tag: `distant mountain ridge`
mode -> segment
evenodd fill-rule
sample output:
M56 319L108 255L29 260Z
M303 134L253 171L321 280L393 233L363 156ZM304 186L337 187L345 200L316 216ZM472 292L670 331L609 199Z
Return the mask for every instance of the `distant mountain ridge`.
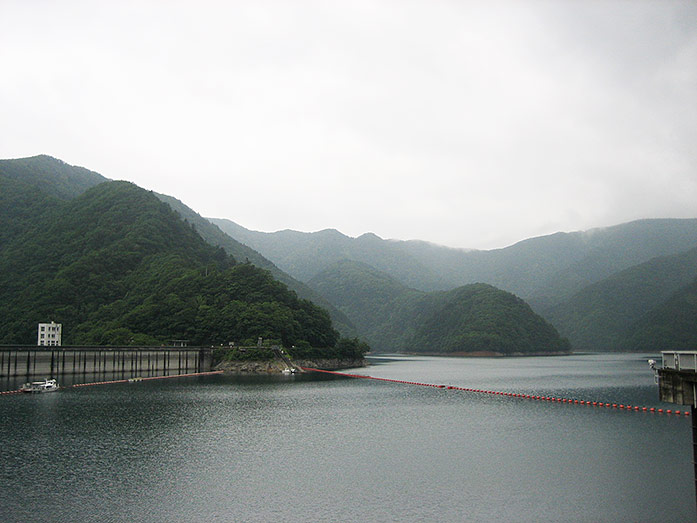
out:
M563 335L568 337L576 348L586 350L597 350L628 345L626 341L631 335L632 326L655 308L659 307L675 293L692 283L697 276L697 247L687 251L669 256L656 257L649 261L618 272L603 280L587 286L566 301L546 311L545 317L556 326Z
M299 281L280 269L272 262L253 249L233 238L222 231L215 225L177 199L167 195L155 193L158 198L166 203L186 220L191 223L204 240L211 245L223 248L226 252L239 261L247 261L270 272L277 280L282 282L297 293L299 297L310 300L328 310L335 326L343 336L350 337L358 336L355 327L347 317L324 298L313 290L303 282Z
M425 292L407 287L388 275L360 262L341 261L311 279L309 285L315 289L354 320L358 329L374 348L382 352L474 353L528 354L565 352L571 350L568 342L562 339L552 325L533 312L525 302L511 294L486 284L470 284L448 291Z
M72 166L60 160L47 155L38 155L38 156L8 160L0 160L0 173L4 180L13 180L29 186L33 189L42 193L46 192L62 200L70 199L81 194L86 190L98 184L109 180L100 174L82 167Z
M570 339L575 348L587 350L628 350L632 326L654 310L658 310L671 295L690 283L697 273L697 219L650 219L581 232L555 234L524 240L506 248L487 251L470 251L447 248L423 242L383 240L373 234L350 238L333 229L308 234L285 230L277 233L261 233L247 230L227 220L213 220L222 230L234 235L275 261L284 269L307 282L352 319L360 331L373 333L381 329L372 324L386 315L373 311L374 318L361 319L364 303L352 304L350 295L339 295L322 281L327 279L340 287L341 281L333 273L356 269L362 264L363 283L357 287L374 285L375 297L397 283L417 291L449 290L472 283L484 282L521 297ZM394 280L389 286L385 284L387 276ZM381 337L376 343L386 343Z
M335 263L345 259L366 263L393 276L406 285L423 290L445 289L451 286L443 282L439 284L440 278L431 267L410 256L405 256L398 244L383 240L371 233L367 233L357 238L351 238L332 228L313 233L305 233L289 230L285 230L274 233L261 233L248 230L228 219L208 219L230 236L258 251L278 265L284 271L301 281L307 282L314 276Z
M697 317L697 277L692 283L679 289L667 300L644 315L629 328L627 338L623 340L621 347L624 350L640 350L645 351L668 350L697 350L697 329L694 324Z
M285 230L274 233L266 233L250 231L228 220L210 219L225 232L271 259L283 270L304 282L342 259L362 262L388 274L407 286L426 291L451 289L468 283L485 282L524 298L539 312L564 301L587 285L601 280L616 272L647 261L655 257L675 254L697 246L697 219L666 219L642 220L584 232L560 233L524 240L506 248L486 251L467 251L418 242L383 240L371 233L353 239L334 230L306 233Z
M695 302L695 282L697 262L697 219L664 219L642 220L583 232L561 233L525 240L505 248L486 251L454 249L420 241L383 240L370 232L353 239L331 228L314 234L287 230L276 233L253 232L228 220L206 220L179 201L166 195L155 195L178 213L208 244L222 248L241 262L246 260L268 270L300 295L326 307L342 334L351 336L369 334L382 347L398 350L410 347L410 340L418 339L418 327L428 324L436 330L440 318L447 318L449 309L459 311L447 321L452 325L470 312L460 306L476 294L457 290L465 286L490 299L490 305L505 311L505 301L494 298L501 289L524 299L578 348L586 350L637 350L651 342L655 348L683 349L697 337L697 325L690 318ZM0 251L7 269L19 273L22 257L33 245L25 240L36 236L38 223L52 223L54 210L94 187L109 181L98 173L43 155L0 162ZM451 341L431 339L432 332L422 332L421 342L447 346ZM429 317L450 294L458 297L452 304ZM4 285L18 292L21 278L5 280ZM473 348L475 341L494 338L472 333L468 347ZM501 324L500 329L510 335L515 331ZM460 324L459 330L467 330L471 325ZM490 287L470 287L483 282Z

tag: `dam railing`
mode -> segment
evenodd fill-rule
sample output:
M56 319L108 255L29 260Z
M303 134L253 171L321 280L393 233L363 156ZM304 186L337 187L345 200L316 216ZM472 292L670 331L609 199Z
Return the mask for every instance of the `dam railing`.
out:
M118 373L134 375L141 373L153 374L160 372L169 373L206 372L211 370L212 358L212 349L208 347L149 347L125 346L0 346L0 377L35 376L51 376L71 374Z

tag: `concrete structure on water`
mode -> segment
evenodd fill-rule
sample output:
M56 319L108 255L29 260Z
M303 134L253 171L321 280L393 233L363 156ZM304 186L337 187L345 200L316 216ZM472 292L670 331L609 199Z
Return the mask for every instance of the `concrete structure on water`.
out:
M659 389L659 397L661 401L683 405L690 405L691 409L693 444L693 461L695 480L695 492L697 501L697 351L662 351L662 368L655 368L655 362L651 359L648 364L656 371Z
M39 347L27 346L0 346L0 377L14 377L21 376L29 378L34 376L51 377L68 374L117 374L123 376L137 376L143 374L201 372L211 371L213 350L209 347L139 347L125 346L99 347L43 346Z

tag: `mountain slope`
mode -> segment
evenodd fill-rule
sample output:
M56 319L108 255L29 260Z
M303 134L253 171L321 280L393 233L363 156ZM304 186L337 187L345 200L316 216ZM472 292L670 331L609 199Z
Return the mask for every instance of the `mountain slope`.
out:
M408 286L421 290L445 290L469 283L485 282L518 295L529 301L537 311L542 311L566 300L585 286L603 279L614 273L657 257L679 253L697 246L697 220L643 220L585 232L561 233L525 240L506 248L487 251L470 251L448 248L422 242L406 242L381 239L371 233L352 239L332 229L311 234L286 231L263 233L247 230L227 220L213 219L214 223L237 240L257 250L291 275L306 282L325 269L344 259L366 263Z
M328 314L306 300L301 300L267 272L248 264L238 264L222 250L209 245L167 205L161 202L152 194L126 182L105 182L68 201L56 203L53 198L50 215L38 217L20 238L9 241L0 254L0 343L34 343L36 323L50 319L63 323L64 340L68 343L164 343L170 339L188 339L194 344L215 344L254 339L258 336L277 339L285 345L308 344L318 347L332 347L338 340Z
M67 200L77 196L92 187L107 180L102 175L84 168L70 165L55 158L46 155L8 160L0 160L0 178L22 182L31 190L49 194L62 200Z
M518 353L542 353L568 351L569 346L546 321L534 313L523 301L509 293L484 284L471 284L454 290L428 293L406 287L393 278L365 264L343 260L314 277L309 283L354 321L361 335L365 337L377 351L400 351L449 353L458 352L464 353L484 351L507 354Z
M397 303L401 303L401 308L410 308L424 296L423 292L408 288L396 280L366 264L344 260L324 271L311 280L307 284L345 314L352 322L361 336L365 336L376 349L396 350L400 342L394 341L404 335L404 329L400 329L400 334L392 331L399 323L399 318L394 318Z
M100 174L80 167L72 166L58 159L43 155L34 157L0 161L0 248L11 238L27 233L27 228L33 228L38 217L49 215L60 203L73 199L90 188L108 180ZM226 252L241 262L248 261L256 266L270 271L274 277L295 291L301 298L310 300L328 309L336 326L345 336L356 337L355 329L347 318L311 289L282 271L256 251L234 240L181 202L169 196L156 194L163 201L167 203L184 219L188 221L209 244L222 247Z
M456 353L493 352L505 354L530 354L566 352L571 348L568 341L561 339L554 327L534 312L524 301L512 294L500 290L486 284L471 284L443 294L440 300L434 304L426 317L417 322L416 333L407 348L412 351Z
M100 175L82 168L70 166L59 160L45 155L14 160L0 160L0 234L0 248L12 238L22 234L32 225L34 217L49 214L54 206L80 194L89 188L106 180Z
M297 293L299 297L309 300L324 308L329 312L335 327L344 337L356 337L356 328L346 316L332 305L322 296L313 290L304 283L297 280L281 270L272 262L253 249L234 239L208 220L204 218L180 201L170 196L155 193L158 198L166 203L184 219L190 223L208 244L222 248L237 260L251 263L256 266L267 270L278 280Z
M531 304L539 311L545 303L550 304L561 303L586 286L604 279L623 270L649 261L655 258L682 253L697 246L697 219L652 219L636 221L603 229L594 229L581 234L588 237L588 248L583 255L537 288L534 296L530 297Z
M697 247L686 252L670 256L659 257L617 273L601 281L584 288L567 301L547 311L543 314L548 321L555 325L562 335L568 337L575 348L586 350L619 350L631 325L653 309L659 306L673 294L690 283L697 275Z
M697 278L692 283L682 288L675 293L664 303L654 309L638 320L627 329L628 333L625 339L621 341L620 348L625 350L642 351L671 350L697 350Z

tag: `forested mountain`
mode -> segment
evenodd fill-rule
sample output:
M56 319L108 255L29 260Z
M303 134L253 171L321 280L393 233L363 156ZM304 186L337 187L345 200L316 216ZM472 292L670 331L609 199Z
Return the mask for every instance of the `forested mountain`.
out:
M322 296L305 284L279 269L275 264L251 248L241 243L222 231L215 225L178 200L170 196L155 193L157 197L166 203L183 218L193 225L202 238L211 245L222 248L237 260L244 262L249 262L256 266L269 271L273 277L284 284L297 293L299 297L309 300L327 310L331 316L333 324L342 335L348 337L353 337L357 335L356 328L346 316L332 305Z
M697 350L697 329L696 325L697 311L697 278L692 283L675 292L668 300L645 315L629 327L627 336L622 342L619 348L630 351L685 350Z
M472 284L449 291L426 292L408 288L388 275L360 262L342 261L314 277L309 283L349 317L374 348L383 351L404 351L442 353L496 352L505 354L562 352L571 349L567 342L561 339L553 327L532 311L528 305L513 295L486 284Z
M12 160L0 160L0 248L8 241L30 228L36 218L50 212L55 205L76 196L89 188L107 180L98 174L83 168L70 166L59 160L43 155L34 157Z
M338 338L327 312L308 301L300 298L266 271L247 263L238 263L221 249L208 245L191 225L151 193L126 182L104 182L71 199L64 194L56 196L0 173L3 186L12 186L12 194L2 193L16 205L4 213L11 223L14 215L24 217L15 234L6 236L0 254L0 343L34 343L37 322L51 320L63 323L64 342L76 344L164 343L172 339L188 339L193 344L215 344L255 339L259 336L280 340L284 345L334 347ZM31 200L39 203L33 216L19 204Z
M349 261L341 261L316 276L308 284L337 308L346 314L360 332L376 350L387 350L394 351L403 350L405 341L409 338L412 327L409 322L426 293L407 287L393 278L366 264Z
M73 166L50 156L43 155L34 157L0 161L0 247L4 239L22 232L28 223L29 227L43 214L50 211L61 201L66 201L80 195L88 189L107 180L101 174L79 167ZM233 239L178 200L169 196L155 193L157 197L168 204L183 218L192 224L205 241L212 245L221 247L229 254L241 262L249 261L256 266L270 271L274 277L296 292L299 297L312 301L329 311L335 327L345 336L356 337L355 328L345 316L306 285L285 273L257 252Z
M407 348L416 351L428 351L435 347L439 347L439 352L453 353L460 352L486 352L493 351L504 354L534 354L571 351L569 341L561 338L555 328L532 310L523 300L510 293L495 288L487 284L468 284L448 292L438 293L432 300L430 310L424 313L416 325L416 333Z
M546 311L545 316L551 323L555 325L562 335L568 337L574 348L588 350L616 350L620 348L632 348L627 341L630 337L638 342L633 325L652 310L660 307L674 294L691 283L697 275L697 247L688 251L670 256L659 257L619 272L601 281L588 286L577 293L569 300ZM637 344L637 349L646 344L642 342ZM693 329L697 332L697 324Z
M350 296L335 302L336 292L326 284L319 286L330 275L334 286L339 286L347 271L356 279L358 265L336 265L344 259L366 264L361 269L363 282L354 286L359 289L373 286L377 297L385 290L384 278L389 277L399 284L421 290L452 289L464 284L484 282L520 296L570 340L575 348L589 350L618 350L627 346L628 328L645 314L662 304L671 294L690 282L697 272L694 250L697 246L697 219L656 219L639 221L583 232L561 233L525 240L506 248L487 251L470 251L446 248L425 242L383 240L370 233L353 239L332 230L310 233L288 231L261 233L247 230L227 220L213 220L226 232L260 251L290 273L305 281L357 322ZM356 328L381 344L386 343L380 329L375 330L375 318L362 319ZM369 268L383 275L379 279Z
M323 270L344 259L363 262L391 276L406 285L421 290L445 290L469 283L485 282L522 297L539 312L564 301L583 288L622 270L657 257L680 253L697 245L697 219L642 220L616 226L582 232L561 233L525 240L505 248L486 251L471 251L447 248L423 242L383 240L370 233L353 239L331 229L310 234L288 231L264 233L247 230L228 220L212 219L222 230L241 242L257 250L291 275L306 282Z
M75 197L92 187L107 180L102 175L84 168L70 165L58 159L45 155L9 160L0 160L0 181L4 183L11 181L18 182L32 192L45 193L60 199L65 200Z
M673 348L697 348L681 345L697 337L697 327L685 314L694 302L694 279L697 274L697 220L643 220L587 232L561 233L522 241L504 249L473 251L447 248L425 242L383 240L371 233L353 239L335 231L258 233L225 220L213 220L220 229L174 198L147 192L129 184L109 182L99 174L44 156L0 162L0 342L34 342L32 324L51 319L63 322L67 342L161 342L165 337L224 343L259 330L288 344L330 344L336 335L324 311L297 296L327 307L334 323L344 335L367 337L378 349L391 350L471 351L494 345L507 352L532 352L540 344L548 351L564 350L564 341L524 311L527 305L499 288L522 297L579 349L604 350L655 348L662 340ZM237 289L241 298L208 295L219 285ZM218 313L246 319L227 324ZM244 294L255 285L271 294ZM524 326L517 332L511 321Z
M362 262L388 274L404 284L422 290L428 290L452 288L452 282L448 280L441 282L440 277L432 268L429 262L422 263L398 247L399 242L383 240L373 234L368 233L356 238L351 238L333 229L329 229L313 233L305 233L288 230L271 233L264 233L248 230L227 219L209 219L225 233L258 251L271 260L282 270L301 281L307 282L316 275L339 261L346 260Z

